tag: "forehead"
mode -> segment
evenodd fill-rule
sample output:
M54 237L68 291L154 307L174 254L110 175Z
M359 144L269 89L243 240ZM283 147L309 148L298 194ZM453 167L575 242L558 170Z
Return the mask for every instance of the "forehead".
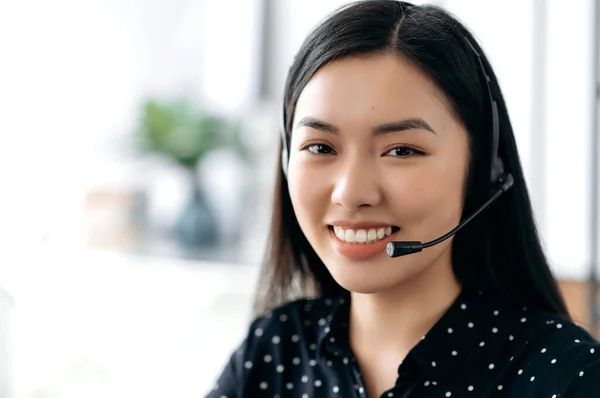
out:
M418 68L402 58L391 54L363 57L351 57L335 61L319 69L303 89L296 105L295 120L302 115L307 115L326 118L330 121L340 123L347 121L380 123L386 119L395 119L405 116L419 116L432 119L450 116L444 97L433 82Z

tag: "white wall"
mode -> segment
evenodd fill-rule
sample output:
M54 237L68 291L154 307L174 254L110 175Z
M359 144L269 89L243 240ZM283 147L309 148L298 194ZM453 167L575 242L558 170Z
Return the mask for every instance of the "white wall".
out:
M592 27L593 19L592 0L579 0L571 3L566 11L564 2L557 1L511 0L492 2L484 2L473 0L445 0L444 5L466 23L475 33L489 56L498 76L505 95L546 249L555 272L561 277L581 279L587 276L589 266L590 194L590 157L592 81ZM540 11L539 6L547 9L545 32L546 48L546 61L541 65L535 57L540 55L534 39L535 19ZM534 88L534 80L541 72L544 85L541 98ZM546 131L538 131L540 123Z
M595 79L592 75L593 13L593 0L583 0L571 2L567 12L564 2L549 0L548 50L548 87L546 125L547 129L547 140L545 169L540 171L540 177L545 179L547 188L545 194L547 212L546 227L544 232L550 257L559 273L577 278L585 276L591 260L589 256L590 246L589 232L591 227L590 210L591 186L591 154L592 102Z
M14 365L13 344L12 337L14 325L14 303L12 298L5 291L0 288L0 397L6 398L10 398L14 397L13 378L14 374Z

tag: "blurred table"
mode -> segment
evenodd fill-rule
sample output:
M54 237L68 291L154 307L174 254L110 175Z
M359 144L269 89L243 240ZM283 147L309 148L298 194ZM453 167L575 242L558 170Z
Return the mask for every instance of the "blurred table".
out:
M78 248L46 248L33 254L24 255L10 266L4 262L0 268L0 283L14 298L16 313L14 344L14 374L15 398L146 397L200 397L211 387L228 357L242 339L251 315L251 300L258 274L258 266L143 256Z

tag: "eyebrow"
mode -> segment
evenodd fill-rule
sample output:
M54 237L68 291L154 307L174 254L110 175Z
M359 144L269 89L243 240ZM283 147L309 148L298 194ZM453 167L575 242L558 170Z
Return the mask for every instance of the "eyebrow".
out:
M372 132L374 136L378 136L385 135L390 133L399 132L412 129L416 129L425 130L437 135L435 131L423 118L415 117L389 123L382 124L374 128ZM309 127L324 132L336 135L340 135L340 129L336 126L330 123L325 122L313 117L304 117L297 123L297 127Z

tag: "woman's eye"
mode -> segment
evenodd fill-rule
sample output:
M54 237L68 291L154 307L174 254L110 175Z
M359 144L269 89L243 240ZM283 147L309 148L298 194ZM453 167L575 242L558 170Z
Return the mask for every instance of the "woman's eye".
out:
M306 149L310 152L316 154L328 154L333 153L333 149L329 146L324 144L313 144L306 147Z
M423 152L417 150L413 148L405 146L402 146L394 148L386 153L387 156L404 157L408 157L414 155L423 155Z

